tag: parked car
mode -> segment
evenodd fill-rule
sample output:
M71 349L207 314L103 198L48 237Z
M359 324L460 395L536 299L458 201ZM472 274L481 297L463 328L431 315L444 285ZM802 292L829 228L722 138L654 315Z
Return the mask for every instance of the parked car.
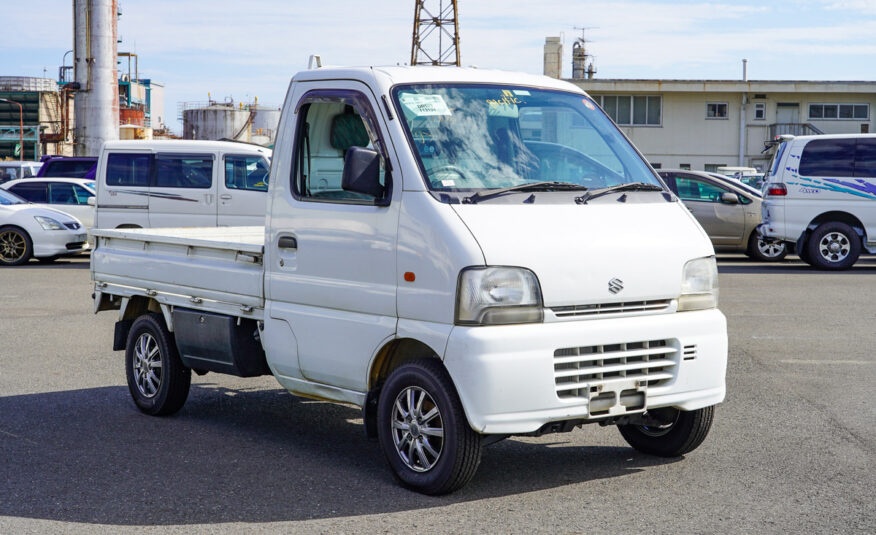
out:
M85 230L76 218L60 211L36 206L8 191L0 190L0 265L9 266L23 264L33 257L41 261L52 261L62 256L68 256L83 252L87 247L87 235Z
M16 161L0 161L0 184L12 180L36 176L42 164L41 162L25 161Z
M783 259L789 251L789 246L781 241L760 237L756 231L757 226L761 223L761 208L762 199L758 191L733 179L715 174L697 171L664 169L657 171L670 188L685 204L709 236L716 250L740 251L754 259L762 261L777 261Z
M762 206L763 220L760 231L764 236L795 245L801 258L814 267L831 270L846 269L852 266L862 253L876 254L876 134L802 136L782 139L769 168L764 202Z
M764 174L755 168L750 167L728 166L717 167L717 174L735 179L747 185L760 190L764 180Z
M62 211L76 217L88 231L93 227L94 215L94 208L93 203L89 203L89 199L95 197L95 181L88 179L50 177L48 178L35 178L14 180L1 185L0 187L17 195L34 204Z
M43 165L36 176L43 177L55 177L88 178L93 180L98 157L72 157L57 155L44 156L42 160Z
M107 228L187 227L245 225L264 225L265 218L271 150L252 144L218 141L113 141L104 143L97 170L97 186L95 227Z

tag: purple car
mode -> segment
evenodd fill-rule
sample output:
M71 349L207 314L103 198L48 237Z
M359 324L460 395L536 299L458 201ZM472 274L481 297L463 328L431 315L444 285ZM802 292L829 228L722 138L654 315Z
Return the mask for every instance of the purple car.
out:
M53 155L51 156L44 156L41 160L43 164L36 177L58 177L95 179L95 176L98 157L72 157Z

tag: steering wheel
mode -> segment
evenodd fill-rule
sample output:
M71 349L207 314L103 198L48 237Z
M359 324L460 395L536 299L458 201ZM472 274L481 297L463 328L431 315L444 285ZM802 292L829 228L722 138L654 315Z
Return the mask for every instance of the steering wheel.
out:
M430 177L435 177L447 173L455 174L463 181L468 180L463 170L454 165L445 165L434 169L430 173ZM440 186L443 179L431 178L430 181L434 187Z

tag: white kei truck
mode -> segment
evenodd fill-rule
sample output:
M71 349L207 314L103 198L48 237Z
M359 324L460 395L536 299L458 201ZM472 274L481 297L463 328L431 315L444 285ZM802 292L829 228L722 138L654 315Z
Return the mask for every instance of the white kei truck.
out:
M361 406L366 434L377 438L393 474L402 485L425 494L450 493L472 480L484 446L510 436L570 431L583 424L616 425L631 447L648 454L676 457L698 448L711 428L715 405L724 400L728 346L725 316L717 309L718 279L714 252L707 235L626 138L588 95L572 84L541 76L449 67L325 68L304 71L293 77L285 101L271 166L264 227L93 230L97 243L91 259L95 311L118 310L113 350L124 350L128 386L137 408L150 415L168 415L181 409L188 395L192 373L218 372L244 377L271 374L294 395Z

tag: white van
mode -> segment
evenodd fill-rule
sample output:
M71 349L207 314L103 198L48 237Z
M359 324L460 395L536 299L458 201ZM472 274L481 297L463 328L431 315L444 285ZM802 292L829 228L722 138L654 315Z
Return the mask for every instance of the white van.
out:
M271 150L259 146L241 143L216 141L162 140L158 141L112 141L104 144L98 163L96 179L97 185L95 228L200 227L242 225L264 225L267 186Z
M777 149L769 169L762 208L763 222L759 228L761 235L796 244L796 249L801 258L812 266L823 269L846 269L852 266L863 251L876 255L876 134L848 134L837 135L802 136L783 140Z

